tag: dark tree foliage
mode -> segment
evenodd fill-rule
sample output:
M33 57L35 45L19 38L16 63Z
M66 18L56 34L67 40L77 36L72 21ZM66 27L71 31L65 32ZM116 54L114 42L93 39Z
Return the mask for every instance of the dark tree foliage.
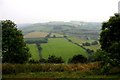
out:
M0 22L0 64L2 60L2 26Z
M92 45L97 45L98 43L99 42L95 41L90 44Z
M91 44L87 42L81 44L84 46L90 46Z
M120 56L119 58L120 54L120 14L115 14L115 16L110 17L110 19L106 22L103 23L102 27L102 31L100 35L100 39L101 49L109 54L109 56L111 60L116 62L119 63L120 63Z
M42 39L37 38L39 39L25 39L25 42L28 44L32 44L37 43L35 44L47 43L48 39L46 38L40 38Z
M107 54L108 53L99 49L95 52L96 53L92 55L95 62L96 61L104 61L108 59L109 61L108 57L109 58ZM107 60L107 62L108 62L108 61Z
M23 63L27 61L28 61L28 60L30 56L29 50L26 46L25 42L24 42L22 33L19 29L18 31L17 28L16 23L15 25L12 21L8 20L4 20L6 21L1 21L2 27L2 54L3 60L2 60L3 62L14 63Z
M42 58L42 59L39 60L40 63L47 63L47 59Z
M62 57L58 57L54 55L49 55L47 62L50 63L64 63L64 59L63 61Z
M71 58L69 59L68 63L85 63L87 60L87 58L79 54L80 55L75 55Z

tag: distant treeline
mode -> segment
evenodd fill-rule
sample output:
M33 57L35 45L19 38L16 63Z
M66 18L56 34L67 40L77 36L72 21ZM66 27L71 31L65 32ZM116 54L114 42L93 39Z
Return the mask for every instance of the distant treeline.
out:
M32 44L34 43L38 44L43 43L47 43L48 39L46 38L27 38L26 40L25 38L25 42L28 44Z

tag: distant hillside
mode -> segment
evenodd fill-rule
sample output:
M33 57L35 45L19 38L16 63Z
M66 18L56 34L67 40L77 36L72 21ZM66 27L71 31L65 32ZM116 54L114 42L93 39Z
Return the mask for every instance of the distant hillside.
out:
M100 30L101 26L101 23L95 22L82 22L78 21L64 22L60 21L62 22L53 21L53 22L42 23L30 24L19 24L18 27L20 29L24 31L22 32L35 31L56 31L57 29L62 30L66 30L71 29L75 28L73 29L77 28L81 29L94 30Z
M18 29L19 28L24 27L31 25L30 23L26 23L24 24L17 24Z
M22 31L24 35L31 32L49 32L47 33L51 32L60 33L67 35L74 36L82 38L91 39L89 38L98 39L101 27L102 24L98 22L88 22L74 21L66 22L58 21L60 22L56 21L51 21L53 22L40 23L30 24L25 26L25 25L22 27L18 27L21 31L22 29Z

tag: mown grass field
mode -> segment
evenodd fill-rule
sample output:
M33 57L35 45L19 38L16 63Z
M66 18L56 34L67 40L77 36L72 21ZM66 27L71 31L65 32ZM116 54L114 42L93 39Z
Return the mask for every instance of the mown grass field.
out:
M28 47L30 51L31 57L31 59L35 60L35 61L40 59L40 58L37 46L35 45L37 44L27 44Z
M88 56L87 52L82 48L72 43L67 41L66 39L62 38L50 38L49 37L48 42L49 43L41 44L42 50L42 56L43 58L47 58L49 55L53 55L60 56L66 61L70 58L74 57L72 56L76 54L81 54L86 57Z
M26 38L38 38L45 37L49 34L45 32L32 32L27 34L23 37Z
M81 46L82 44L83 43L87 42L90 43L94 41L95 40L87 40L79 38L73 37L69 37L69 39L76 43L80 44ZM96 51L98 49L100 49L100 44L95 45L85 46L84 45L85 48L90 49Z

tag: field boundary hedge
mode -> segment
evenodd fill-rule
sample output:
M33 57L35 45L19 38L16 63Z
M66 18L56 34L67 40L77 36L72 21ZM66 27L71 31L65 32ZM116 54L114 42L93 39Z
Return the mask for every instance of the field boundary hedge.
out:
M96 69L100 67L100 62L91 62L93 63L81 64L16 64L4 63L2 66L2 73L5 74L14 74L18 73L33 72L55 72L70 71L88 71L94 69Z

